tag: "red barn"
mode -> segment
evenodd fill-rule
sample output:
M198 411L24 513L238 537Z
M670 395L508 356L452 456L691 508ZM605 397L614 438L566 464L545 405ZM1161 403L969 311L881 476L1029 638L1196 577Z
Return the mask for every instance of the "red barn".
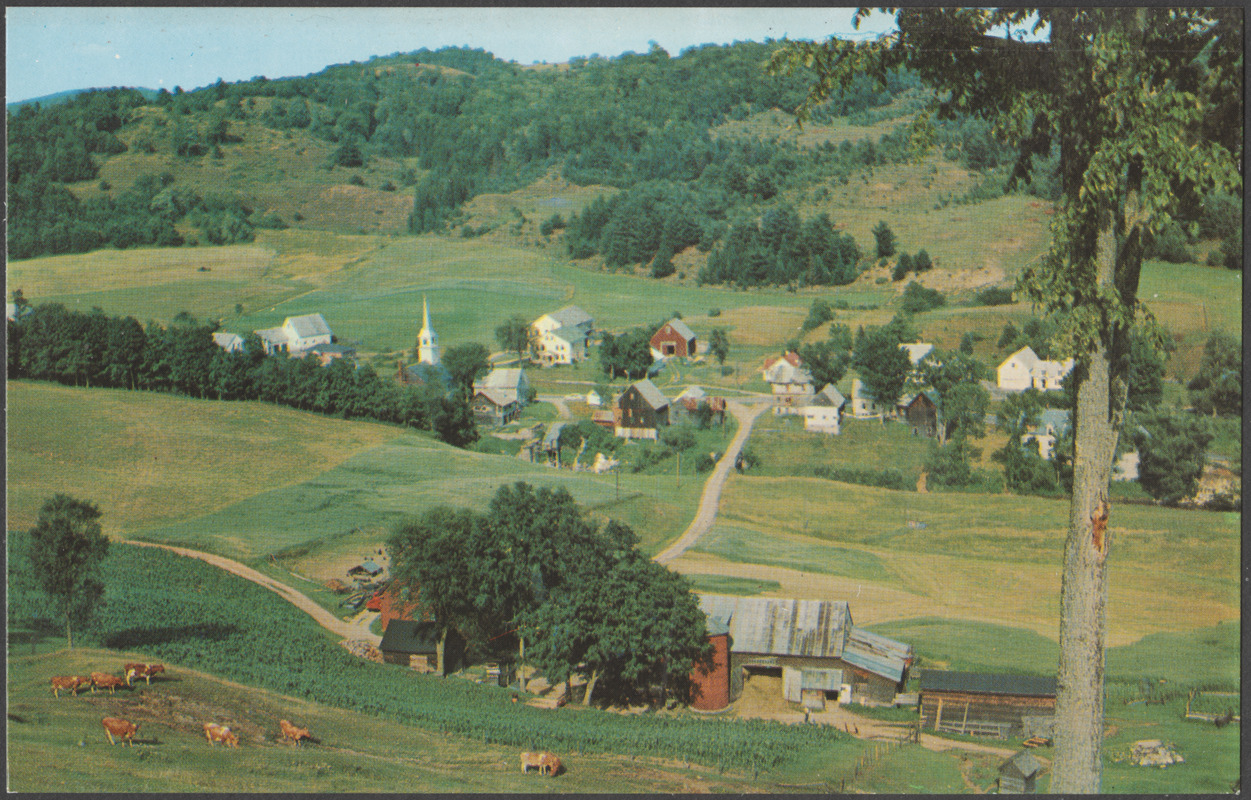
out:
M676 357L694 357L697 353L697 337L681 319L676 318L664 324L650 339L650 348L654 358Z
M700 710L711 711L722 709L730 704L730 648L728 627L724 622L710 619L707 624L708 638L714 649L711 666L698 666L692 671L691 678L693 689L692 707Z

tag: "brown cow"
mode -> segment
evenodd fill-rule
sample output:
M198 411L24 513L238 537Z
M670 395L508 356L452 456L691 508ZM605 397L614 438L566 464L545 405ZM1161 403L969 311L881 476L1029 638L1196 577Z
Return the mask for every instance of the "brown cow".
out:
M114 737L121 739L131 746L133 746L133 737L137 731L138 725L120 718L107 717L102 720L102 724L105 730L111 745L116 743Z
M50 681L51 688L55 697L59 699L59 690L66 690L71 691L72 695L75 696L79 687L85 683L91 683L90 679L83 680L78 676L53 676Z
M238 739L236 734L232 733L228 727L216 723L206 722L204 725L205 736L213 747L219 741L228 746L238 748Z
M91 672L92 689L93 693L96 687L103 688L108 688L112 695L115 689L127 683L121 678L108 674L96 672Z
M151 677L159 673L165 672L165 665L157 664L148 665L140 664L125 664L125 669L126 681L128 685L132 685L132 678L144 677L146 683L150 685Z
M312 739L311 734L307 728L301 728L297 727L285 719L280 721L280 727L282 731L282 739L292 741L298 745L301 739Z
M526 752L521 754L521 769L524 775L533 767L541 774L555 775L561 768L561 764L558 758L549 752L536 753Z
M163 664L151 664L146 667L143 675L147 683L150 684L151 678L157 674L163 673L167 670Z

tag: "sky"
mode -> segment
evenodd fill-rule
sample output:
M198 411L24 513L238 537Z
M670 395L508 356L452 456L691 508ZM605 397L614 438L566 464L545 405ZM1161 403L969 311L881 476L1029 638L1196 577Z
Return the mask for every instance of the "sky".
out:
M389 8L25 7L6 7L6 102L25 100L67 90L117 86L190 90L217 82L305 75L331 65L426 48L470 46L518 63L561 62L577 56L616 56L629 51L645 53L653 40L675 57L689 46L784 38L819 41L834 35L850 38L873 37L887 30L891 18L876 13L854 30L851 8L787 8L519 7Z

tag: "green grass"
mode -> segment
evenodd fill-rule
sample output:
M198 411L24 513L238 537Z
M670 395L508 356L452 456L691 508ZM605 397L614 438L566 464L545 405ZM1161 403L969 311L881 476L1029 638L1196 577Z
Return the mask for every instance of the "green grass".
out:
M927 617L908 619L868 626L870 631L912 644L918 656L917 667L965 671L1054 676L1059 652L1056 641L1029 630L988 623Z
M915 483L922 469L929 443L927 438L912 436L910 427L900 424L883 424L877 420L856 420L846 415L839 436L827 436L806 432L800 416L766 414L759 418L753 427L751 447L761 460L753 469L754 474L762 476L812 475L815 468L828 467L879 471L890 469L900 472L911 485ZM850 397L850 381L841 392Z
M801 571L863 579L867 581L890 582L893 577L888 567L877 556L862 550L797 540L777 534L767 534L760 530L718 523L700 539L693 549L697 552L707 553L734 562L775 566Z
M693 591L700 593L750 596L777 591L782 586L776 581L734 577L730 576L703 574L693 574L686 576L692 586Z

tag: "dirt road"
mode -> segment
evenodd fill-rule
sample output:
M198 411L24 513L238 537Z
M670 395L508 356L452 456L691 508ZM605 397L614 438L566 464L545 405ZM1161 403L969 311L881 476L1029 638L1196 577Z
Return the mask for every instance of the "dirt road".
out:
M368 630L373 618L366 613L359 615L351 621L342 620L300 592L241 563L221 556L180 547L139 541L128 541L128 543L148 547L156 547L201 560L258 584L276 593L312 617L323 627L346 639L363 640L377 646L382 639Z
M696 516L679 539L653 558L659 563L664 564L676 558L692 546L705 533L711 528L715 519L723 486L750 433L755 420L772 406L772 398L763 398L749 405L734 401L727 401L727 407L739 423L739 428L727 451L717 463L705 486Z

